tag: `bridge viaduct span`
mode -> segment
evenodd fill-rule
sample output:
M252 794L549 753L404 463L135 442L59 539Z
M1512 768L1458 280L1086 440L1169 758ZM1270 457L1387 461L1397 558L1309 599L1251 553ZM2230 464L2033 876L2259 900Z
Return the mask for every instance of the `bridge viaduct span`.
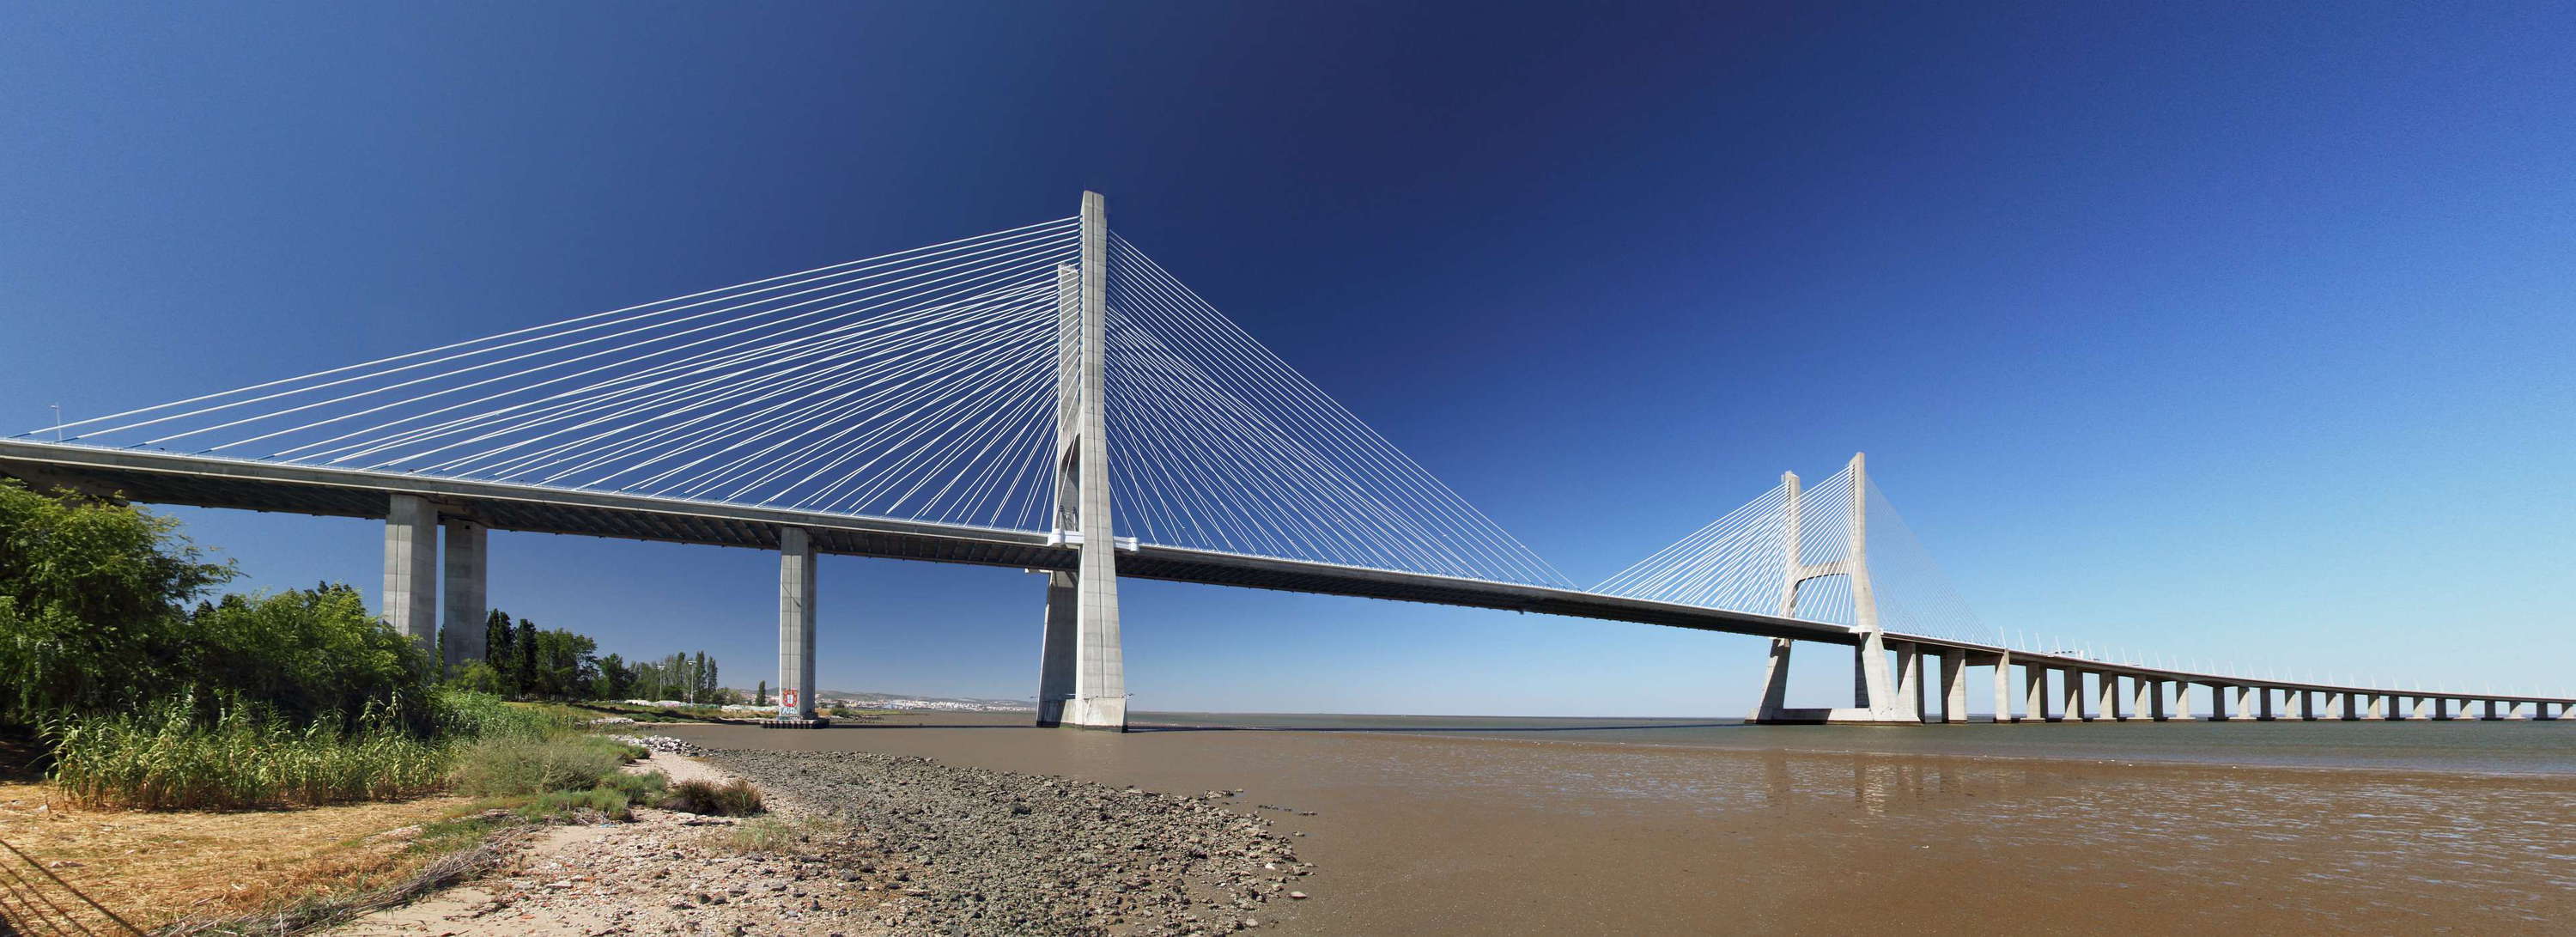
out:
M481 657L488 531L546 532L774 550L779 553L781 723L812 723L819 553L1012 567L1045 575L1038 723L1121 730L1128 723L1116 581L1139 578L1467 606L1771 637L1754 722L1895 724L1967 722L1968 669L1990 668L1997 721L2190 720L2195 686L2217 720L2563 719L2576 698L2389 689L2211 674L2007 647L1996 633L1922 611L1941 602L1902 601L1919 630L1883 622L1871 532L1889 517L1859 458L1814 491L1789 474L1772 493L1593 589L1578 589L1109 231L1102 197L1087 192L1074 218L669 300L0 439L0 475L131 501L385 520L383 618L427 647L444 627L449 666ZM1784 706L1790 654L1799 641L1854 648L1854 706L1800 710Z

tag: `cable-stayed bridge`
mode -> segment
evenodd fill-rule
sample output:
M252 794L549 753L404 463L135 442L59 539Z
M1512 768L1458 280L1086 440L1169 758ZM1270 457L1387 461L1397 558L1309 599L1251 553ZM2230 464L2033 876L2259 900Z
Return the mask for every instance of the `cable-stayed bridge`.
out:
M779 551L782 721L813 720L815 556L828 553L1017 567L1046 574L1039 722L1123 728L1127 707L1116 582L1144 578L1484 607L1772 637L1756 721L1905 724L1966 721L1966 669L1991 666L2000 719L2189 718L2188 689L2206 687L2218 718L2449 718L2475 704L2479 718L2561 718L2576 699L2388 689L2211 674L2010 647L1968 610L1868 477L1862 458L1812 487L1789 474L1773 490L1603 583L1581 589L1108 227L1102 197L1087 192L1075 216L590 315L33 431L0 442L0 474L136 501L386 519L383 617L426 645L444 628L449 666L481 656L486 531L540 531L759 548ZM1854 706L1796 710L1783 705L1790 652L1799 641L1854 647Z

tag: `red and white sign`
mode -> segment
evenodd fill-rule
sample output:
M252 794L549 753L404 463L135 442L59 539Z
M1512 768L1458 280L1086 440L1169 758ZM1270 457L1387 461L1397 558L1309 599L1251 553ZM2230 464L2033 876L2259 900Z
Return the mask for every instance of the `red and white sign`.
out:
M791 688L782 688L780 696L782 709L794 710L798 708L798 690Z

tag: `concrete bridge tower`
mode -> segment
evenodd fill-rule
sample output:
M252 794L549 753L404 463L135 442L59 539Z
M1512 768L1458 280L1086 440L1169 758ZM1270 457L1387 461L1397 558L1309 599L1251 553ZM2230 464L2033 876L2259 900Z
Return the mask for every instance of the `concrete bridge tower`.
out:
M1075 572L1049 572L1037 723L1123 731L1127 720L1116 584L1116 542L1113 530L1104 415L1104 323L1108 260L1105 200L1098 192L1084 192L1079 219L1080 265L1058 268L1058 384L1055 527L1064 540L1078 543L1079 561Z
M1803 490L1795 473L1785 473L1785 574L1777 615L1794 618L1801 586L1808 581L1838 574L1849 578L1856 630L1853 707L1792 709L1784 706L1792 643L1788 638L1772 638L1761 697L1748 720L1759 723L1920 723L1922 714L1903 709L1888 666L1888 656L1867 564L1867 479L1864 453L1856 453L1848 463L1849 495L1846 548L1842 559L1820 564L1804 563L1802 534Z

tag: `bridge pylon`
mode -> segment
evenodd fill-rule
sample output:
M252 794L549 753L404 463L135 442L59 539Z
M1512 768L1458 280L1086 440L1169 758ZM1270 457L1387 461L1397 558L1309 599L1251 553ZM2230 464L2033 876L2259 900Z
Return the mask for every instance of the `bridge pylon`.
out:
M1057 274L1058 337L1055 528L1062 541L1079 543L1076 570L1049 572L1036 724L1122 731L1126 725L1126 697L1116 584L1116 541L1113 528L1104 411L1105 317L1109 251L1104 199L1099 192L1084 192L1079 215L1079 265L1059 266Z
M1785 572L1777 615L1784 618L1795 617L1801 585L1811 580L1839 575L1849 579L1855 625L1854 702L1852 707L1790 708L1784 705L1793 641L1787 638L1772 638L1761 696L1747 721L1758 723L1789 724L1921 724L1923 716L1902 706L1888 666L1888 655L1867 563L1867 486L1865 453L1856 453L1848 463L1849 495L1846 550L1840 559L1823 563L1805 563L1801 535L1803 492L1796 474L1784 472L1785 504Z

